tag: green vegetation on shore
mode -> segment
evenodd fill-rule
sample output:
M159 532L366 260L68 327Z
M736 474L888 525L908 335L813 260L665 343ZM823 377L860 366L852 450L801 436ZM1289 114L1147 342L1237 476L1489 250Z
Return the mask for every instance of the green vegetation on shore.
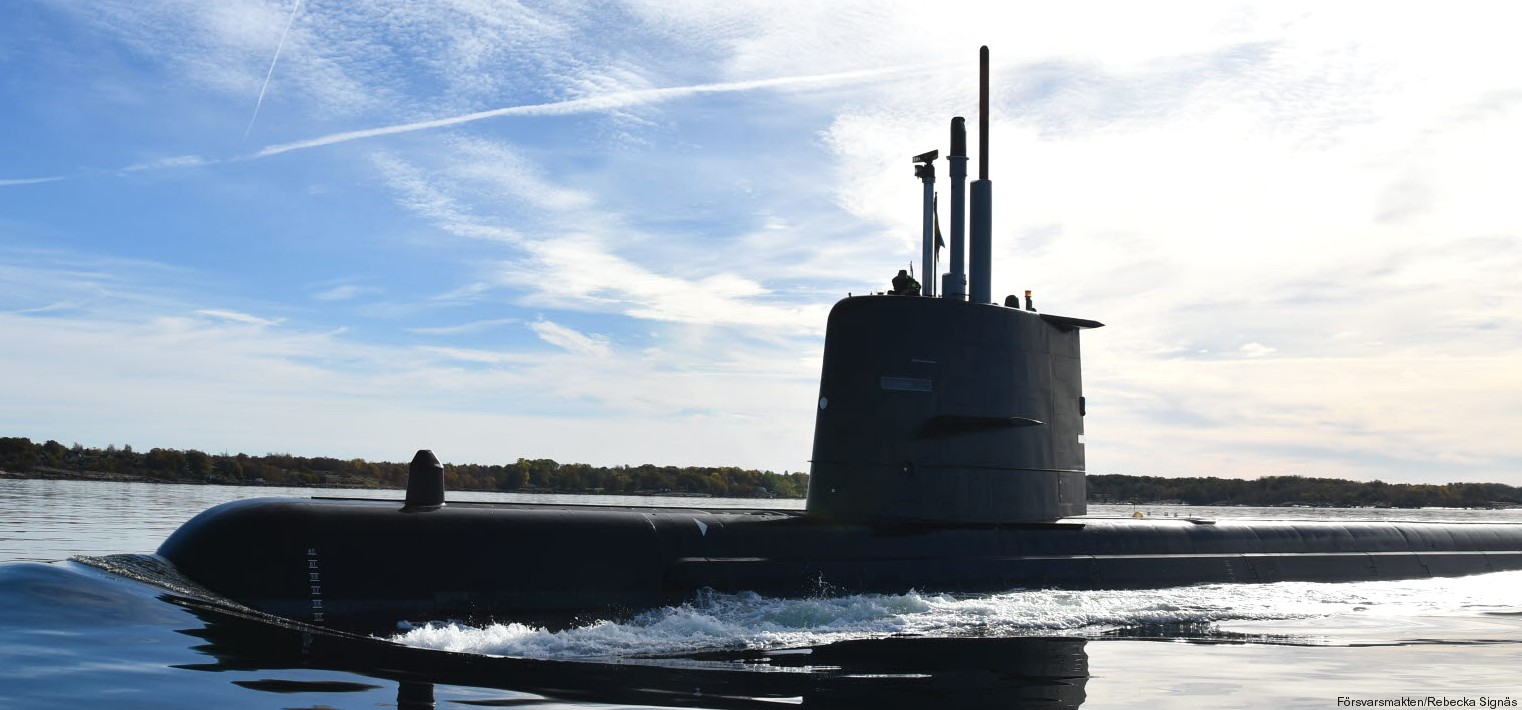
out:
M1086 477L1090 502L1137 503L1176 502L1192 505L1265 506L1302 505L1320 507L1380 507L1403 508L1436 507L1474 508L1522 506L1522 488L1496 483L1396 484L1379 481L1361 482L1338 479L1291 476L1267 476L1256 479L1186 478L1092 474Z
M347 488L403 488L406 484L408 464L273 454L260 456L220 454L157 448L142 453L129 446L100 449L64 445L52 440L38 445L25 438L0 437L0 470L22 477L254 485L321 486ZM622 466L602 467L579 463L561 464L551 459L522 459L502 465L445 464L446 489L454 490L622 494L704 495L743 498L803 498L807 487L807 474L799 472L778 473L727 467Z
M144 481L238 485L279 485L360 488L404 488L408 464L273 454L259 456L219 454L158 448L142 453L129 446L98 449L63 445L51 440L39 445L20 437L0 437L0 470L14 477ZM1274 476L1255 479L1190 478L1093 474L1087 477L1089 500L1096 503L1143 504L1174 502L1197 505L1368 507L1469 507L1522 506L1522 488L1494 483L1400 484L1291 476ZM778 473L726 467L625 466L605 467L524 458L502 465L454 464L445 465L446 487L453 490L623 494L706 495L745 498L802 498L807 490L808 474L799 472Z

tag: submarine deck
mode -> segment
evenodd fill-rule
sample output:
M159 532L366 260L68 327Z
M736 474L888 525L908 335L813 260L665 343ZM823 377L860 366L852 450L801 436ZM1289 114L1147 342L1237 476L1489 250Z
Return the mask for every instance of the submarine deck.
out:
M1005 529L1064 526L1070 527L1096 523L1120 523L1146 525L1185 523L1196 525L1286 523L1360 523L1406 525L1513 525L1522 526L1522 522L1433 520L1416 518L1407 519L1385 515L1366 517L1340 517L1332 519L1286 518L1272 516L1223 518L1196 516L1147 515L1143 517L1093 514L1065 517L1043 523L954 523L927 521L910 525L939 528ZM588 503L502 501L449 501L446 508L458 508L583 512L613 512L658 514L735 515L758 518L810 518L809 513L800 509L756 507L707 506L697 503L690 505L620 505ZM366 504L385 504L398 509L405 504L402 499L337 496L312 496L301 500Z

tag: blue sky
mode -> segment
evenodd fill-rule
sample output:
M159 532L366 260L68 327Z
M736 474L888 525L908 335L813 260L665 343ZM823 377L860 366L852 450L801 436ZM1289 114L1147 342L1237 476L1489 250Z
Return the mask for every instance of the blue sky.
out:
M0 433L69 442L402 460L427 447L448 461L489 463L531 456L606 464L709 464L806 471L825 315L840 296L879 289L916 254L919 192L908 157L945 145L950 116L975 117L977 47L993 51L995 294L1034 290L1039 308L1109 324L1084 336L1089 468L1096 473L1239 476L1294 474L1421 482L1522 481L1522 297L1516 185L1522 184L1522 59L1505 6L1289 3L951 3L555 3L238 0L21 0L0 7Z

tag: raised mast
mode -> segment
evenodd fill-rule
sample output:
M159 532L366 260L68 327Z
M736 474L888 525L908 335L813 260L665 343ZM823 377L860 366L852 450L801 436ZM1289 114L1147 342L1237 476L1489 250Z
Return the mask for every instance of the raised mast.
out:
M983 46L980 51L979 148L979 179L971 184L971 203L969 253L969 275L970 301L977 303L991 303L991 182L988 177L989 165L989 55L987 46Z
M914 157L915 176L923 181L922 259L921 277L923 280L921 296L936 296L935 269L935 198L934 189L935 177L934 162L938 156L938 149Z
M943 297L965 301L968 283L965 268L966 179L967 174L966 133L965 118L956 116L951 123L951 151L948 157L950 180L951 205L950 209L951 231L949 250L949 271L945 274L942 292Z

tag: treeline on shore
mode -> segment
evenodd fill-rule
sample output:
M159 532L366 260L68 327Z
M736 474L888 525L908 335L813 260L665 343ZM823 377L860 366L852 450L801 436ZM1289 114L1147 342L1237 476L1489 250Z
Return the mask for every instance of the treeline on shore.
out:
M1187 478L1117 475L1088 475L1087 480L1089 501L1104 503L1142 503L1177 502L1192 505L1247 506L1381 507L1402 508L1437 507L1476 508L1522 505L1522 488L1496 483L1404 484L1295 476L1268 476L1255 479Z
M99 449L79 445L65 446L52 439L40 445L21 437L0 437L0 470L33 478L73 478L237 485L278 485L356 488L405 488L408 464L273 454L258 456L156 448L143 453L128 446ZM445 485L450 490L623 494L664 494L717 496L743 498L802 498L806 494L808 474L799 472L778 473L727 467L624 466L604 467L580 463L562 464L549 459L522 459L502 465L445 464Z
M0 437L0 471L31 478L68 478L246 485L278 485L357 488L404 488L408 464L273 454L260 456L220 454L157 448L142 453L128 446L99 449L48 441L38 445L24 437ZM1496 483L1400 484L1295 476L1272 476L1255 479L1191 478L1095 474L1087 476L1088 498L1094 503L1275 506L1302 505L1325 507L1456 507L1477 508L1522 505L1522 488ZM778 473L727 467L623 466L607 467L524 458L502 465L445 464L446 487L452 490L622 494L702 495L744 498L802 498L807 492L808 474L800 472Z

